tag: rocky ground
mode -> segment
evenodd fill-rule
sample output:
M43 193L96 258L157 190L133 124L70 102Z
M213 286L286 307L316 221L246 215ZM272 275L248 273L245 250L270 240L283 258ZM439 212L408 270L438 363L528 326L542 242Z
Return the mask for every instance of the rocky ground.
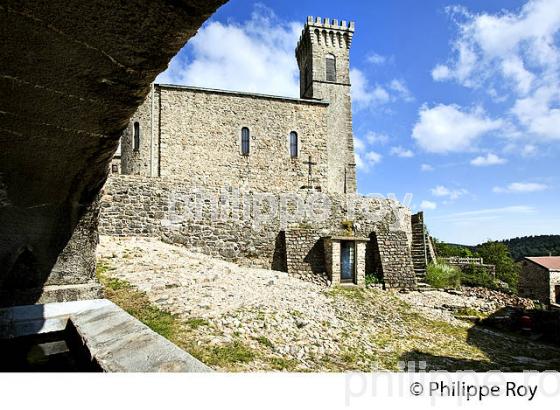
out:
M560 348L534 343L515 335L507 335L476 326L468 321L457 318L459 313L490 313L506 303L498 297L481 298L476 294L449 293L438 291L401 293L370 289L364 290L326 287L306 282L282 272L242 267L200 254L193 253L181 246L170 245L151 238L122 238L102 237L98 252L99 269L110 278L128 282L136 289L146 294L152 304L175 315L182 325L177 341L181 346L218 370L239 371L283 370L296 371L332 371L386 369L397 370L410 361L421 368L456 370L462 369L487 370L560 369Z

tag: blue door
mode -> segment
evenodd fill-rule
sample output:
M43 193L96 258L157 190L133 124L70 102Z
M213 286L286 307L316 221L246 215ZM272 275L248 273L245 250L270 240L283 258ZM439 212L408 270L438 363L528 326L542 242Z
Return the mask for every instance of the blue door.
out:
M341 282L354 282L355 272L355 243L352 241L341 241Z

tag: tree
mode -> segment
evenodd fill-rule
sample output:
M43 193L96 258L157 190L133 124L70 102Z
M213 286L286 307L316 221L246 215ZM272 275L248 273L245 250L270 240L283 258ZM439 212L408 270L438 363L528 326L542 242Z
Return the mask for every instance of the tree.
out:
M520 268L511 257L508 247L502 243L494 241L489 241L476 247L476 253L484 259L484 263L495 265L496 269L496 278L508 284L512 291L516 291Z
M446 257L472 257L473 255L472 251L467 247L459 245L451 244L446 243L438 240L432 237L433 243L436 249L437 256L445 258Z

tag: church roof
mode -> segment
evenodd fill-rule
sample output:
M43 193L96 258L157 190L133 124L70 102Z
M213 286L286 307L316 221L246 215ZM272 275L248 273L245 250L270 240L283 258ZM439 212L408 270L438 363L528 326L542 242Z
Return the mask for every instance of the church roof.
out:
M243 97L248 97L269 99L280 100L290 102L309 104L326 105L330 104L326 101L315 99L305 99L272 95L257 93L251 93L247 92L218 89L207 88L190 86L166 84L155 84L156 87L173 89L197 91L211 93L233 95Z

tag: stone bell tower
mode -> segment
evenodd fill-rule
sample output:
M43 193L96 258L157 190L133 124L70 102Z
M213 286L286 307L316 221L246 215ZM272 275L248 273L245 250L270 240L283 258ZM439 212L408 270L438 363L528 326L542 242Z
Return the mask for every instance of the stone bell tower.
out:
M348 23L344 21L308 17L307 21L296 49L296 56L300 72L300 97L307 99L318 99L329 102L327 145L328 157L328 192L356 193L356 180L352 122L352 113L350 91L350 70L349 53L355 28L353 22Z

